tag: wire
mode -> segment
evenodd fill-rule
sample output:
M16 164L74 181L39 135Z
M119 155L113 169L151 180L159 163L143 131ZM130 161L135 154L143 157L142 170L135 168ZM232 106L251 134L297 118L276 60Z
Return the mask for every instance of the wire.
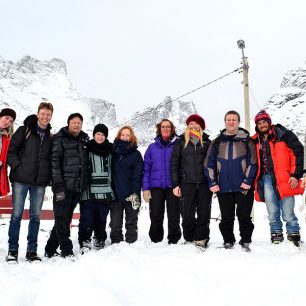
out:
M220 80L236 72L241 72L241 69L244 67L240 67L220 77L209 82L194 89L172 100L172 99L164 103L164 105L166 105L173 102L178 100L188 95L205 87L211 85L211 84ZM124 121L111 128L112 129L113 129L126 124L132 120L127 120L125 121ZM140 118L144 116L143 114L136 115L138 116L133 117L133 120ZM152 108L154 109L152 110L157 109L158 105Z
M263 107L258 104L257 100L254 95L252 91L250 86L249 85L249 89L251 93L253 99L255 103L259 110L263 109Z

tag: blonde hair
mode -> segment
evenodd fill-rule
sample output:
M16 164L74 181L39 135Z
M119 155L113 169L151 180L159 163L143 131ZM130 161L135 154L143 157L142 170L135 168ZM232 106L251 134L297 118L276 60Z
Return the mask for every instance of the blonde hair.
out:
M184 134L185 142L184 148L186 148L190 140L190 135L189 133L191 129L188 127L187 127ZM201 127L199 127L199 131L201 136L200 139L200 143L202 147L203 145L203 138L202 140L203 130L202 131Z
M14 125L13 122L10 126L2 130L2 134L6 135L9 139L11 139L14 133Z

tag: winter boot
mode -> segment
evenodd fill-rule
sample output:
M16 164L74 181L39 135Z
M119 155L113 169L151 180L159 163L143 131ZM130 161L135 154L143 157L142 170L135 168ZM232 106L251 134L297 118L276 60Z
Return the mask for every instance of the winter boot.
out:
M40 262L41 260L41 259L37 254L37 252L33 251L27 251L26 256L27 261L32 262Z
M251 252L250 243L243 242L245 243L240 243L242 250L246 252Z
M233 249L234 247L234 243L226 242L228 243L224 243L224 248L227 249Z
M81 253L82 255L88 252L92 249L92 245L90 240L87 240L80 243L81 250Z
M271 236L271 242L274 244L278 244L282 242L283 242L284 238L282 233L272 233Z
M104 248L105 246L105 242L101 240L98 239L94 239L93 244L94 249L96 250L100 250Z
M205 240L201 240L195 241L193 242L195 246L201 250L201 251L205 251L208 247L208 243L209 239L203 239Z
M6 257L6 261L9 263L18 263L18 251L8 251L8 255Z
M287 239L293 243L296 247L299 247L300 246L301 238L299 233L287 233Z

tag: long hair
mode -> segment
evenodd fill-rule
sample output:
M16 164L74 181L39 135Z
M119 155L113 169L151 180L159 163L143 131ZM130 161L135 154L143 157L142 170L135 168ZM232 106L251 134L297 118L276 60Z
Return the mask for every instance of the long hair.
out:
M132 146L135 145L137 145L137 137L136 137L134 132L131 126L126 126L128 125L124 126L119 129L115 138L115 140L120 140L120 137L123 130L126 129L130 131L130 138L129 142L130 142Z
M170 124L171 129L171 133L170 138L173 138L176 134L176 129L173 123L173 122L168 119L163 119L157 124L156 125L156 134L158 137L162 137L161 132L161 126L163 122L169 122Z
M184 148L186 148L190 140L190 135L189 133L191 129L188 127L187 127L184 134L185 142ZM203 138L202 140L203 131L200 126L199 128L199 132L201 136L200 137L200 143L202 147L203 145Z
M6 135L9 139L11 139L14 133L14 125L13 122L10 126L2 130L2 134Z

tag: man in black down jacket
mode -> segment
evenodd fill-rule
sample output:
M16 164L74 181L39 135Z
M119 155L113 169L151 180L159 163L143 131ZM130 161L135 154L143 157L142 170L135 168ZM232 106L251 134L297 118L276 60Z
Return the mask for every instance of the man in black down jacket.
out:
M85 149L85 145L89 138L87 134L81 130L83 121L82 115L78 113L73 113L68 118L68 126L62 128L58 133L54 135L52 145L52 186L54 195L53 200L53 205L55 224L52 230L45 249L45 256L50 258L58 254L57 249L60 245L61 257L69 257L73 256L73 245L70 239L70 225L75 207L79 201L81 192L86 189L88 185L87 168L88 157Z
M16 262L18 259L19 237L20 227L26 196L29 191L30 197L30 219L27 238L28 240L26 257L28 261L38 261L42 260L37 256L37 240L40 223L40 214L44 198L45 188L50 182L51 174L51 166L50 162L51 146L50 122L53 112L53 107L51 103L42 102L39 106L37 114L30 115L24 121L24 125L18 128L11 141L8 153L8 164L11 168L10 177L12 184L12 197L13 211L11 218L9 229L9 248L8 255L6 259L9 262Z

